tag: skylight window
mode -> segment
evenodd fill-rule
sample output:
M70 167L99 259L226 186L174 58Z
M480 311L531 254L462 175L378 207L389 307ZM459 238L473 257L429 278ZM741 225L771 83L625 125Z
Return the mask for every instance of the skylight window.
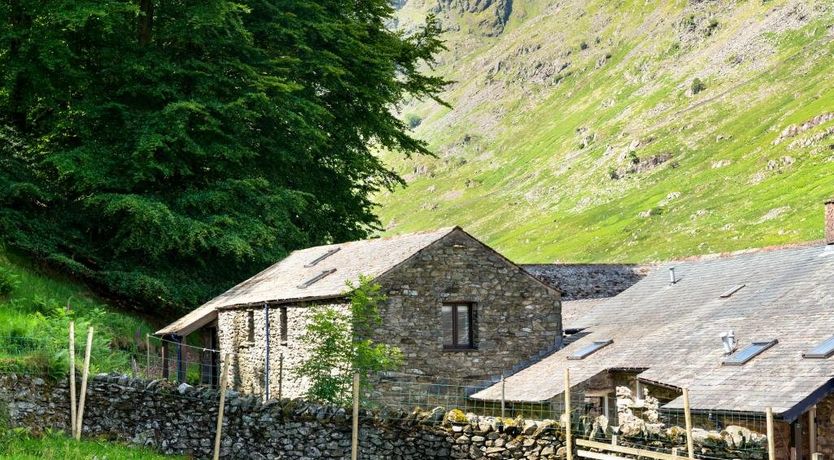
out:
M305 265L306 268L312 267L334 254L341 250L337 247L329 250L327 252Z
M824 359L828 358L834 354L834 335L832 337L824 341L809 351L810 352L803 353L803 358L809 358Z
M568 359L573 360L581 360L614 342L612 341L614 340L609 339L603 340L595 341L588 345L578 350L572 355L568 356Z
M741 285L737 285L721 294L719 298L728 298L746 286L745 284L739 284Z
M724 361L723 365L739 366L743 365L772 346L779 342L775 340L767 341L754 342L742 349L736 352Z
M320 274L319 274L312 278L297 286L300 289L305 289L324 278L332 273L336 272L336 269L323 270Z

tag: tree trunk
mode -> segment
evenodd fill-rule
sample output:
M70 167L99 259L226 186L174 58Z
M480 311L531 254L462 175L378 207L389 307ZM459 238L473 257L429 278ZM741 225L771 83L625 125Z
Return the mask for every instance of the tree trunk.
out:
M153 0L139 0L140 15L137 19L137 29L138 41L140 45L146 45L150 43L152 37L152 33L154 13L154 5Z

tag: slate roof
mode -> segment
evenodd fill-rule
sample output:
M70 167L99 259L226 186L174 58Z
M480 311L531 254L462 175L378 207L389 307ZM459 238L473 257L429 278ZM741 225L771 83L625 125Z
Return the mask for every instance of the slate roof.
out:
M215 320L218 308L262 303L313 300L341 297L345 294L347 281L357 282L360 274L375 277L379 276L405 261L423 249L454 231L462 231L458 226L426 232L313 247L293 252L284 259L209 301L156 333L160 335L173 334L185 335ZM329 273L305 288L299 287L306 282L310 283L312 278ZM315 260L335 249L339 249L312 266Z
M802 408L814 403L833 387L834 359L805 359L801 354L834 335L834 246L784 248L679 262L663 265L623 293L600 304L572 323L572 327L585 327L588 333L563 349L506 379L506 399L513 401L546 401L563 393L563 368L570 367L573 386L607 369L645 369L638 377L644 381L681 388L689 388L692 409L761 412L769 406L784 419L793 419ZM776 339L779 343L742 366L723 366L724 356L720 335L733 329L740 349L754 341ZM612 338L614 343L581 360L567 360L567 356L593 341ZM493 386L473 395L477 399L498 400L501 388ZM746 286L726 299L719 296L740 283ZM668 269L675 266L678 282L670 285ZM679 397L664 407L674 409L683 407Z
M562 310L562 319L563 329L568 330L582 328L577 326L580 322L582 318L588 315L600 305L611 298L597 298L595 299L567 300L561 302Z

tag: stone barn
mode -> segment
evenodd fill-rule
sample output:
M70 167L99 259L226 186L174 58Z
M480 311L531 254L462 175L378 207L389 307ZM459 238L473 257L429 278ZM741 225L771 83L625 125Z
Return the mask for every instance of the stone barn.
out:
M403 374L424 376L427 380L450 379L494 379L520 363L532 361L559 348L562 342L560 292L527 272L458 227L435 231L315 247L293 252L288 257L227 291L158 332L160 336L179 343L190 334L202 334L208 347L234 353L230 370L232 385L239 391L271 397L299 397L308 386L295 376L295 369L309 355L300 341L314 306L324 305L346 308L347 282L356 282L361 274L369 276L382 286L388 300L379 308L383 323L377 330L375 340L399 347L404 355Z

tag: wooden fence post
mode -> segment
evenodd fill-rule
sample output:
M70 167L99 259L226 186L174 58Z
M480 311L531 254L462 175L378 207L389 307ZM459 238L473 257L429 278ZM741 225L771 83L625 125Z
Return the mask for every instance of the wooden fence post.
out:
M70 410L71 420L71 432L74 437L76 432L77 412L76 390L75 371L75 332L74 321L70 321L69 326L69 374L70 396L70 402L71 406Z
M505 418L505 378L502 372L501 381L501 419Z
M685 420L686 428L687 446L687 450L689 459L694 459L694 445L692 433L692 423L690 405L689 394L688 389L684 388L683 391L684 404Z
M230 364L230 353L226 353L221 363L222 369L221 373L219 406L214 446L213 459L219 460L222 432L222 427L224 415L225 400L229 366Z
M150 379L150 365L151 359L150 338L150 334L146 333L146 360L145 379Z
M567 460L573 460L573 454L572 433L571 412L570 389L570 383L569 368L564 368L564 385L565 389L564 393L565 397L566 433L566 450Z
M768 450L768 454L769 460L776 460L775 447L775 437L774 422L772 408L768 407L766 410L766 422L767 432Z
M808 417L808 422L809 444L809 452L812 456L816 453L817 447L816 430L816 406L814 406L809 410Z
M353 399L352 422L352 447L351 460L358 460L359 446L359 411L360 389L360 376L358 372L355 372L353 376L353 384L352 393Z
M82 382L78 412L77 416L75 436L76 440L80 440L83 428L83 420L85 407L86 393L87 388L92 345L94 330L91 325L88 330L83 371L82 378Z

